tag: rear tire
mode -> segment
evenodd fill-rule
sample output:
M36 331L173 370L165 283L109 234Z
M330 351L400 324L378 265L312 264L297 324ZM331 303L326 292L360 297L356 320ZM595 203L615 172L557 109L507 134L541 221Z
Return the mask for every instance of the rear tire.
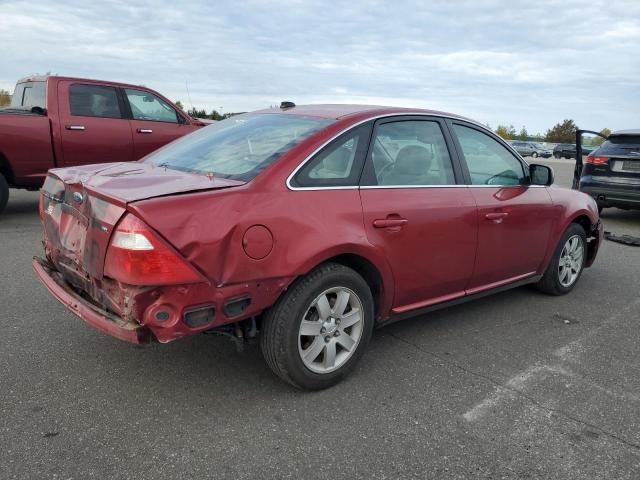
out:
M9 196L9 187L4 176L0 173L0 214L4 210L8 202Z
M370 288L365 281L356 271L339 264L327 263L320 266L294 284L264 316L260 341L262 353L268 365L281 379L301 389L316 390L327 388L341 381L354 367L366 348L374 327L374 303Z
M534 159L538 157L538 156L537 152L534 151L531 155Z
M557 246L553 256L542 278L536 285L539 290L545 293L558 296L569 293L576 285L583 271L587 252L587 241L586 234L582 226L572 223L565 231L560 240Z

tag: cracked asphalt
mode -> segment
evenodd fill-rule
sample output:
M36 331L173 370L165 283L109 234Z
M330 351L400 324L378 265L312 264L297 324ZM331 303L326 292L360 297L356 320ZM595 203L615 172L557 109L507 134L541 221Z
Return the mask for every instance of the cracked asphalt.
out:
M32 274L30 258L41 252L36 193L13 192L7 211L0 217L1 260L0 303L0 479L301 479L498 478L553 479L640 479L640 248L605 242L595 265L584 273L575 290L568 297L546 297L528 286L377 329L368 351L352 377L334 388L313 394L295 391L272 375L254 346L239 354L232 343L221 337L199 336L164 345L137 348L97 333L74 317L48 295ZM640 236L640 213L609 209L602 214L606 230ZM551 160L559 184L569 184L572 162Z

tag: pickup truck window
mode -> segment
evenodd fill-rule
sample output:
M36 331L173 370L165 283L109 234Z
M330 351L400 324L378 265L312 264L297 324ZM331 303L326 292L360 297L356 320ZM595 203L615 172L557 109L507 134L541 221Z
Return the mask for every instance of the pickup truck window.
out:
M76 84L72 84L69 88L69 98L71 115L76 116L82 116L112 118L122 118L122 113L119 106L116 88L96 85Z
M22 107L30 108L35 107L46 108L45 99L45 82L25 82L17 84L11 100L10 106L15 108Z
M164 101L154 95L144 91L129 89L125 89L126 96L129 102L131 109L133 118L136 120L178 123L178 118L174 109Z

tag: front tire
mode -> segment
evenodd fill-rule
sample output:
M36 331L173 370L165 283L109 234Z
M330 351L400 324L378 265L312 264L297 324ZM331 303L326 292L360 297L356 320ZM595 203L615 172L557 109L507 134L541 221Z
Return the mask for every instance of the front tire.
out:
M586 259L587 247L587 240L585 231L579 224L572 223L565 231L560 240L552 258L543 277L537 284L538 289L543 292L552 295L563 295L569 293L576 285L582 273Z
M9 187L7 182L4 176L0 173L0 214L4 210L8 202L9 196Z
M266 314L263 320L260 342L264 358L274 373L287 382L301 389L316 390L327 388L341 381L355 366L369 342L374 326L374 303L370 288L365 281L357 272L340 264L326 263L296 282Z
M538 157L538 156L537 152L534 151L531 155L534 159Z

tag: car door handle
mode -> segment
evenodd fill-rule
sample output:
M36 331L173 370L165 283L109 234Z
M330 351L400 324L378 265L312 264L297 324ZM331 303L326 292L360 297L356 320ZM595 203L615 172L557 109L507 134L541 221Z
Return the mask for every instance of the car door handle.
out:
M85 126L83 125L66 125L65 128L67 130L85 131Z
M145 129L139 128L135 131L137 131L137 133L145 134L149 134L153 133L153 130L151 129Z
M485 219L490 221L494 221L496 223L501 223L503 219L510 215L506 212L494 212L492 213L488 213L485 215Z
M373 221L373 226L376 228L396 228L401 227L407 224L409 220L402 218L388 218L384 219L377 219Z

